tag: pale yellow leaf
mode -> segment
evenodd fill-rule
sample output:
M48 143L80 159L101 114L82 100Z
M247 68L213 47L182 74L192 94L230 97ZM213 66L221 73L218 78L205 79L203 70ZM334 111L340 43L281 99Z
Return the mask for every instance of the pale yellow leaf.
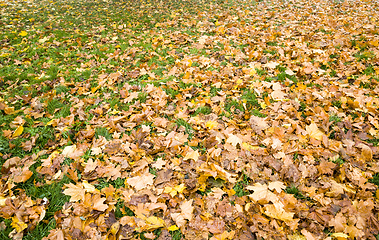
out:
M143 174L145 175L129 178L127 179L127 183L138 191L147 187L153 185L153 183L155 175L148 173Z
M198 151L199 150L193 151L192 148L189 152L188 151L186 155L183 159L183 160L194 159L192 160L197 161L200 155Z
M191 220L192 218L192 214L194 207L192 205L193 199L192 199L188 201L184 200L186 201L183 201L183 202L180 206L182 212L182 216L186 219Z
M226 143L228 143L234 146L235 148L237 145L238 144L242 145L242 139L235 135L231 134L229 134L228 139L227 138Z
M285 221L289 221L293 220L294 213L290 212L287 212L283 209L277 208L273 205L268 205L264 208L265 210L264 214L270 217L280 220Z
M279 194L283 189L287 188L286 187L283 182L277 181L273 182L270 182L268 186L269 189L271 190L275 189Z
M310 125L306 126L306 130L308 134L311 138L313 138L317 140L322 140L323 134L324 136L323 132L320 131L315 123L312 120L312 123Z
M71 183L67 184L65 184L65 187L68 187L62 192L66 195L67 195L71 196L70 201L73 202L81 200L84 200L85 191L80 184L79 186L78 186Z

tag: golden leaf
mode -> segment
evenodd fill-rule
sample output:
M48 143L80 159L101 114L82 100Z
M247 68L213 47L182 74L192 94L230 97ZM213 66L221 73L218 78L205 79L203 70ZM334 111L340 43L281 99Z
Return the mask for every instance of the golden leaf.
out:
M12 217L12 221L11 225L17 232L21 232L25 229L27 228L27 224L19 220L17 216L13 216L15 217Z
M218 125L217 121L209 121L206 123L206 127L210 129L212 129L218 126Z
M24 129L23 126L19 126L15 131L12 136L12 138L14 138L21 135Z
M284 221L289 221L293 220L294 213L290 212L287 212L283 209L278 209L274 206L276 205L268 205L265 207L265 211L264 214L270 217Z
M153 216L152 216L148 218L147 217L146 222L148 225L146 229L146 230L150 230L159 228L164 227L165 223L163 219Z
M184 160L193 159L195 161L197 161L200 155L198 151L199 150L193 151L194 150L187 152L186 156L182 159Z
M311 138L313 138L317 140L322 140L323 134L324 136L323 132L320 131L315 123L312 120L312 123L308 126L306 126L306 130Z
M168 230L171 231L175 231L179 229L180 228L175 225L170 225L172 226L168 227Z
M21 31L19 34L19 36L25 37L26 35L27 37L27 32L25 31Z

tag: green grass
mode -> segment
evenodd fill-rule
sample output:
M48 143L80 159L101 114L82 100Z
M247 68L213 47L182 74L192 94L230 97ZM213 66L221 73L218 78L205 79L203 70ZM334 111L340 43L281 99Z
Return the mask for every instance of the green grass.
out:
M312 200L308 197L304 196L302 192L295 186L294 185L290 187L287 187L284 191L289 194L293 194L295 198L305 200Z
M183 126L185 129L185 133L188 134L190 139L192 138L194 134L194 130L191 125L191 124L186 121L183 119L177 119L175 122L178 128L181 126Z
M242 178L241 176L240 179L234 186L233 189L236 193L236 196L240 197L251 194L248 192L250 191L246 191L245 188L251 181L251 180L246 174L242 174Z
M103 127L98 127L97 129L96 127L95 133L95 137L98 138L100 137L98 136L102 136L104 137L108 140L110 140L112 137L108 130L109 129L107 129Z

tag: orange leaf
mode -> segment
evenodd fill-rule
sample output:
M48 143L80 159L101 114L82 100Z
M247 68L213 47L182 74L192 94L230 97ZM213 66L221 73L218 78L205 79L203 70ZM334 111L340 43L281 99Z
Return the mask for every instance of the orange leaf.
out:
M14 182L17 183L26 182L33 174L34 173L29 170L24 170L20 175L16 175L14 178Z

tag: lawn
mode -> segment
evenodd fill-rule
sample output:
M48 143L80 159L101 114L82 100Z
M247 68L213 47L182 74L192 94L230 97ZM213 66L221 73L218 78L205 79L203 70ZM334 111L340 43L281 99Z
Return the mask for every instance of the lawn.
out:
M159 239L209 239L213 240L250 239L379 239L379 49L379 3L375 1L346 1L299 0L287 1L218 0L140 1L112 0L61 0L55 1L0 0L0 235L0 239Z

